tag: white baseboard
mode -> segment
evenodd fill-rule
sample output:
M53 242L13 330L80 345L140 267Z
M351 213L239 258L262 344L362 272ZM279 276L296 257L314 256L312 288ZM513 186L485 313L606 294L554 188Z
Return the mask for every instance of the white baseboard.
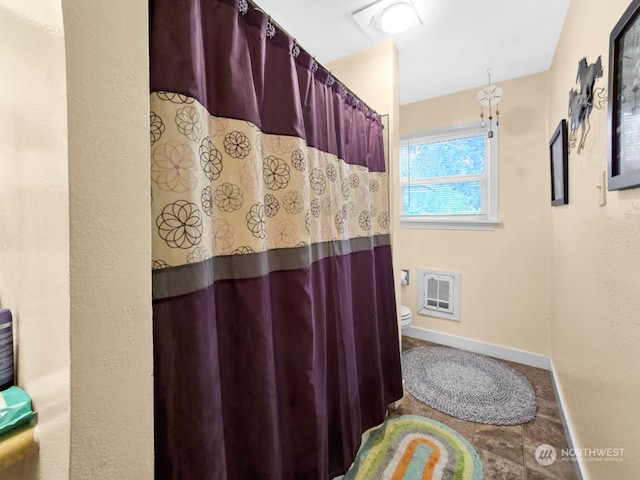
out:
M565 435L567 439L569 448L577 448L574 441L575 435L570 417L564 408L565 400L564 395L559 382L552 359L550 359L550 372L553 386ZM576 457L575 468L578 480L588 480L582 457Z
M432 342L494 357L546 370L550 370L550 359L546 356L517 349L479 341L426 329L420 327L408 326L402 333L403 335L414 338Z

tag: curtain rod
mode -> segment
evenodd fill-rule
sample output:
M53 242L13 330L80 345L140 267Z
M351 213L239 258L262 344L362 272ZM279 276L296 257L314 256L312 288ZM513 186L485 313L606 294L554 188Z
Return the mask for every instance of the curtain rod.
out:
M244 1L247 5L263 14L267 19L270 24L293 41L294 44L312 58L315 63L321 68L328 72L330 76L344 88L346 92L363 105L367 107L371 112L377 116L382 116L376 110L372 108L350 89L345 83L335 76L331 70L317 60L315 56L310 53L309 50L304 47L285 29L278 23L261 7L253 0L238 0L238 5Z

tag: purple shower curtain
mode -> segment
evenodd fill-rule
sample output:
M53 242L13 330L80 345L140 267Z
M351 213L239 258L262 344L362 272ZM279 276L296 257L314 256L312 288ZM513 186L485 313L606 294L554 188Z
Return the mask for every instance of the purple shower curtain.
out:
M358 100L260 12L242 0L154 0L150 2L151 142L155 387L156 479L245 480L328 479L345 472L354 458L363 431L383 421L387 405L402 396L399 347L390 247L388 185L380 117Z

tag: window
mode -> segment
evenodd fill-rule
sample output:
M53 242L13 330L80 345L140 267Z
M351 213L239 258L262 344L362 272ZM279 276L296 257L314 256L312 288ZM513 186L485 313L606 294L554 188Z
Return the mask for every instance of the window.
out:
M498 148L497 130L492 138L488 137L486 127L475 123L446 128L403 137L400 144L400 163L401 203L402 207L401 226L411 228L493 229L498 220L497 152Z

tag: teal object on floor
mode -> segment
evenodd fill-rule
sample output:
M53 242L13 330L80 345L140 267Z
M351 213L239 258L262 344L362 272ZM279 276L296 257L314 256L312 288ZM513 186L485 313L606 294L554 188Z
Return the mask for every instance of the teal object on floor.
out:
M13 386L0 392L0 435L1 435L23 424L30 422L34 415L31 404L31 399L27 393L18 387Z

